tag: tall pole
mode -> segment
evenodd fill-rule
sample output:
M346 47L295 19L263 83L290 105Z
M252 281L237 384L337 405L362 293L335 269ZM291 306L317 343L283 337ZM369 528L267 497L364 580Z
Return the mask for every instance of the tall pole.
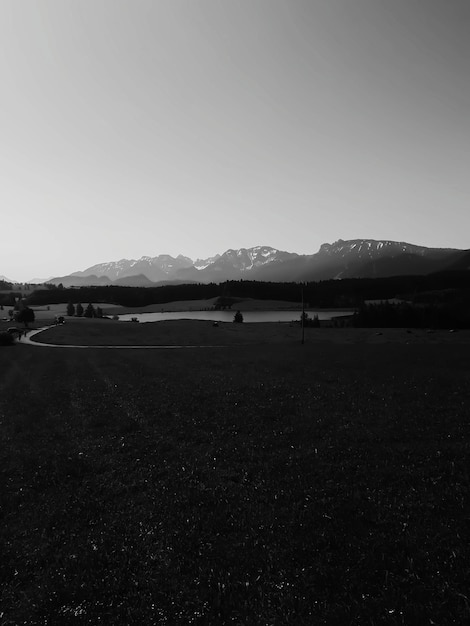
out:
M305 335L304 331L305 325L305 315L304 294L304 285L302 282L302 309L301 322L302 336L301 343L304 344L304 339Z

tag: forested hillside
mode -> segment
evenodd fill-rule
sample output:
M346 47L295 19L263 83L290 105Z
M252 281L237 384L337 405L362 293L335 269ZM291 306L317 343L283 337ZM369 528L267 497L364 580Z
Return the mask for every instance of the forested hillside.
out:
M357 307L367 300L398 298L419 302L455 302L466 301L470 288L470 271L455 271L438 273L425 276L402 276L382 278L331 280L316 282L298 283L244 281L227 281L223 283L168 285L150 288L115 286L104 286L73 288L53 288L34 291L26 300L29 305L51 304L55 303L102 302L113 304L138 307L181 300L207 299L216 297L231 298L251 298L265 300L278 300L300 302L303 297L306 304L313 307ZM9 294L4 294L5 303L11 301Z

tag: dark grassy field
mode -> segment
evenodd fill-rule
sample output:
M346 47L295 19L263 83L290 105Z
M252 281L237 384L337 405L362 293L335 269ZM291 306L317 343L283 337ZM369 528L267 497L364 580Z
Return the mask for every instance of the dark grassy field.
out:
M470 369L466 334L425 336L348 330L338 341L315 341L316 334L307 334L307 344L249 345L200 350L142 350L58 349L20 345L0 349L1 523L1 591L0 624L244 624L262 625L307 624L464 624L469 622L470 538L469 470L470 466Z
M292 342L300 338L300 327L288 324L247 324L219 323L219 327L214 327L212 321L179 320L145 323L122 322L104 319L71 318L63 325L55 326L35 337L36 341L62 345L66 344L83 345L192 345L217 346L241 344Z
M300 342L301 336L300 323L247 323L239 324L219 322L218 327L214 327L211 321L178 320L144 323L122 322L104 319L68 318L64 325L52 326L34 337L33 341L63 345L121 345L125 346L140 345L161 345L212 346L294 344ZM325 328L305 328L305 341L316 344L323 343L344 343L361 345L365 343L382 344L394 343L421 344L463 343L470 344L470 330L464 330L454 334L446 330L428 331L424 329L413 329L391 328L387 329ZM53 324L52 319L34 323L37 329L48 324Z

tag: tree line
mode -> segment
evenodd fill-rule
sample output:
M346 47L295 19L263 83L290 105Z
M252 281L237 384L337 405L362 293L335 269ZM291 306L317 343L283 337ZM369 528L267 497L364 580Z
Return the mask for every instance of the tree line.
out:
M152 304L161 304L172 301L181 300L207 299L218 296L220 292L219 286L215 284L190 284L188 285L168 285L148 288L142 287L129 287L112 285L106 286L93 286L87 287L37 290L28 297L28 304L33 305L57 304L70 302L76 304L86 302L101 302L130 307L140 307Z
M85 317L90 318L102 318L104 315L102 308L98 306L96 308L91 302L84 308L80 301L76 306L72 301L69 301L66 308L67 316Z
M29 305L36 305L71 302L76 305L80 302L103 302L131 307L139 307L151 304L162 304L173 301L218 298L251 298L265 300L280 300L300 303L303 298L306 305L315 308L357 308L367 300L399 298L413 301L420 294L427 294L427 298L433 298L432 293L439 293L441 298L449 298L452 291L459 294L459 298L465 297L465 293L470 291L470 271L438 272L423 276L401 276L382 278L362 278L300 283L296 282L266 282L243 280L204 284L197 283L170 285L164 285L156 287L129 287L112 285L87 287L35 290L27 299ZM2 294L5 299L11 300L8 294Z

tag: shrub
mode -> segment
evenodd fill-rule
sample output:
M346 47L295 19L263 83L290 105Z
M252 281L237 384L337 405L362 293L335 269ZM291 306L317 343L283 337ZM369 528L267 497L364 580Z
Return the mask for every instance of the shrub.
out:
M243 321L243 317L242 313L239 310L235 313L233 321L235 323L242 323Z

